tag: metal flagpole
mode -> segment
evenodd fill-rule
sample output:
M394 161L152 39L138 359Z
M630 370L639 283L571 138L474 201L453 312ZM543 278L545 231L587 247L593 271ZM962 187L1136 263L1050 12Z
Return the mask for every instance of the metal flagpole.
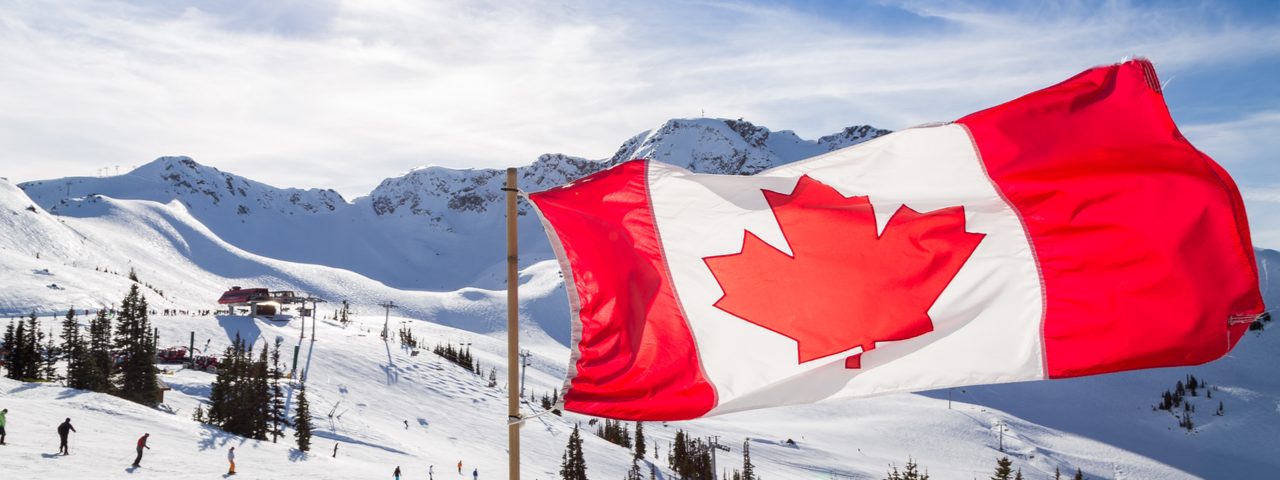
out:
M504 189L506 195L507 225L507 267L508 319L507 323L508 339L507 353L508 359L508 417L509 453L509 480L520 480L519 428L522 422L518 397L519 383L517 359L519 353L518 306L517 287L518 278L517 201L516 168L508 168L506 172L506 185Z

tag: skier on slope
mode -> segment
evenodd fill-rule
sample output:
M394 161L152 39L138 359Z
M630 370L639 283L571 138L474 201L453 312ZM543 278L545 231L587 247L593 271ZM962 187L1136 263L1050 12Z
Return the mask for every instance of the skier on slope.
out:
M399 466L397 466L393 472L393 476L394 480L400 480L401 476L401 471Z
M68 440L69 433L76 430L71 424L70 419L66 418L64 422L57 427L57 431L60 439L59 453L63 455L69 455Z
M143 453L144 449L151 449L147 445L147 440L149 437L149 433L144 433L144 435L138 439L136 449L137 455L131 467L140 468L140 462L143 457Z
M229 468L228 475L236 475L235 466L235 446L231 446L228 452L227 458L229 462Z
M473 469L473 480L478 480L478 468L474 468L476 469Z
M6 417L8 410L4 409L0 411L0 445L5 445L5 438L6 434L5 429Z
M462 469L463 463L460 459L457 465L459 475L460 474L462 473Z
M429 480L433 480L433 473L434 465L429 465Z

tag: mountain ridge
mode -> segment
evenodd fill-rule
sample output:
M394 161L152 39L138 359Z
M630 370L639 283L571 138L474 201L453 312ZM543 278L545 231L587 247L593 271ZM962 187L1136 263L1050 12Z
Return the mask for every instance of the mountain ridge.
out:
M195 218L228 243L258 255L293 262L319 264L350 270L396 288L449 290L472 286L497 288L503 280L495 268L499 255L490 265L458 260L462 253L502 250L502 188L505 178L501 169L456 169L436 166L422 167L382 180L369 194L348 200L332 189L279 188L177 155L157 159L123 175L107 177L73 177L25 182L18 185L36 203L54 215L80 216L91 210L80 208L96 194L117 199L182 203ZM637 157L670 161L674 158L688 158L680 166L706 174L750 174L884 135L889 131L859 124L816 140L804 140L787 130L775 132L740 119L673 119L629 138L610 158L590 159L557 153L541 155L530 164L518 167L519 186L527 192L554 187ZM522 264L526 266L553 257L540 225L522 203L520 223ZM295 234L309 239L303 244L286 245L271 239L277 234ZM351 251L369 252L365 259L352 258Z

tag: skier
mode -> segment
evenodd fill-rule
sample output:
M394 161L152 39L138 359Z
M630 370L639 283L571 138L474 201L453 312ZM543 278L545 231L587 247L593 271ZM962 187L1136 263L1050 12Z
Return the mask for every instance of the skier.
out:
M478 480L478 468L474 468L476 469L473 469L473 480Z
M64 422L57 427L57 431L59 435L60 439L59 453L63 455L69 455L68 442L68 436L71 431L76 431L72 425L69 418L66 418Z
M6 417L8 410L4 409L0 411L0 445L6 445L4 440L6 435L5 428Z
M400 480L401 476L401 471L399 466L397 466L393 472L393 476L394 480Z
M149 437L149 433L144 433L144 435L138 439L136 448L137 454L136 458L132 465L135 468L140 468L140 461L142 460L144 448L147 449L151 449L147 445L147 440Z
M236 475L235 466L235 446L231 446L228 452L227 458L229 462L230 467L229 468L228 475Z
M429 465L429 480L433 480L433 473L434 465Z
M463 463L460 459L457 465L459 475L460 474L462 473L462 469Z

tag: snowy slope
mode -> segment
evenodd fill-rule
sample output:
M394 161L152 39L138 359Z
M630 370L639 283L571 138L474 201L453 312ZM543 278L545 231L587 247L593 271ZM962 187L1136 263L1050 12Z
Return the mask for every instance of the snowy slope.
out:
M678 427L699 435L717 435L730 449L717 454L724 468L740 465L741 443L750 438L754 463L766 478L879 478L887 466L913 456L937 478L970 478L986 476L998 455L1009 454L1029 478L1047 478L1055 469L1083 468L1091 478L1166 479L1189 478L1264 478L1279 466L1275 418L1280 390L1268 367L1280 359L1280 337L1269 332L1248 337L1230 359L1194 369L1174 369L1073 380L970 388L954 392L955 402L949 410L945 391L926 395L894 395L851 401L740 413L697 421L646 424L646 434L664 456ZM255 345L280 343L287 355L298 344L317 427L313 453L304 457L291 449L288 437L278 444L245 440L197 425L187 418L198 401L207 397L212 374L182 370L161 378L174 389L166 394L166 411L148 409L102 395L0 379L0 404L9 409L9 445L0 451L15 478L209 477L223 472L226 447L236 445L242 478L384 478L398 464L409 478L423 478L428 464L447 480L458 459L488 478L505 477L505 385L490 389L484 380L425 351L417 355L377 337L383 318L363 316L346 329L323 319L307 338L299 339L299 319L271 322L241 317L160 317L154 317L163 345L185 344L193 331L198 349L221 350L237 334L255 341ZM1194 434L1178 429L1167 413L1150 411L1159 393L1188 371L1209 380L1226 406L1227 416L1200 415L1201 425ZM522 431L525 478L552 478L573 421L587 427L587 417L545 415L532 419ZM426 343L470 343L481 364L501 369L504 341L412 319L392 317L393 328L406 323ZM559 384L565 350L555 345L536 346L527 382L530 393L545 393ZM621 478L630 458L626 451L587 434L586 452L591 478ZM71 439L72 457L55 457L54 426L70 416L79 430ZM152 433L152 446L142 470L127 473L131 442L144 431ZM1000 424L1007 425L1004 454L998 451ZM334 443L340 444L338 459L330 458Z
M0 179L0 208L3 213L5 234L0 237L0 275L7 280L0 291L0 316L34 312L47 313L73 306L80 308L114 305L129 284L125 276L131 268L153 288L147 291L152 308L209 309L219 294L232 285L261 286L276 289L290 289L338 302L349 299L358 311L373 312L379 302L394 300L400 313L443 324L461 326L476 332L495 333L505 329L505 292L468 287L444 292L394 289L372 279L339 268L283 261L246 252L224 241L193 217L185 205L176 201L165 204L142 200L121 200L95 195L64 204L56 218L33 205L23 192ZM559 272L553 262L541 262L524 269L522 306L540 312L566 303ZM535 341L551 341L532 323L526 334ZM299 243L305 240L294 236L274 236L276 242ZM330 313L337 306L321 306L321 312Z

